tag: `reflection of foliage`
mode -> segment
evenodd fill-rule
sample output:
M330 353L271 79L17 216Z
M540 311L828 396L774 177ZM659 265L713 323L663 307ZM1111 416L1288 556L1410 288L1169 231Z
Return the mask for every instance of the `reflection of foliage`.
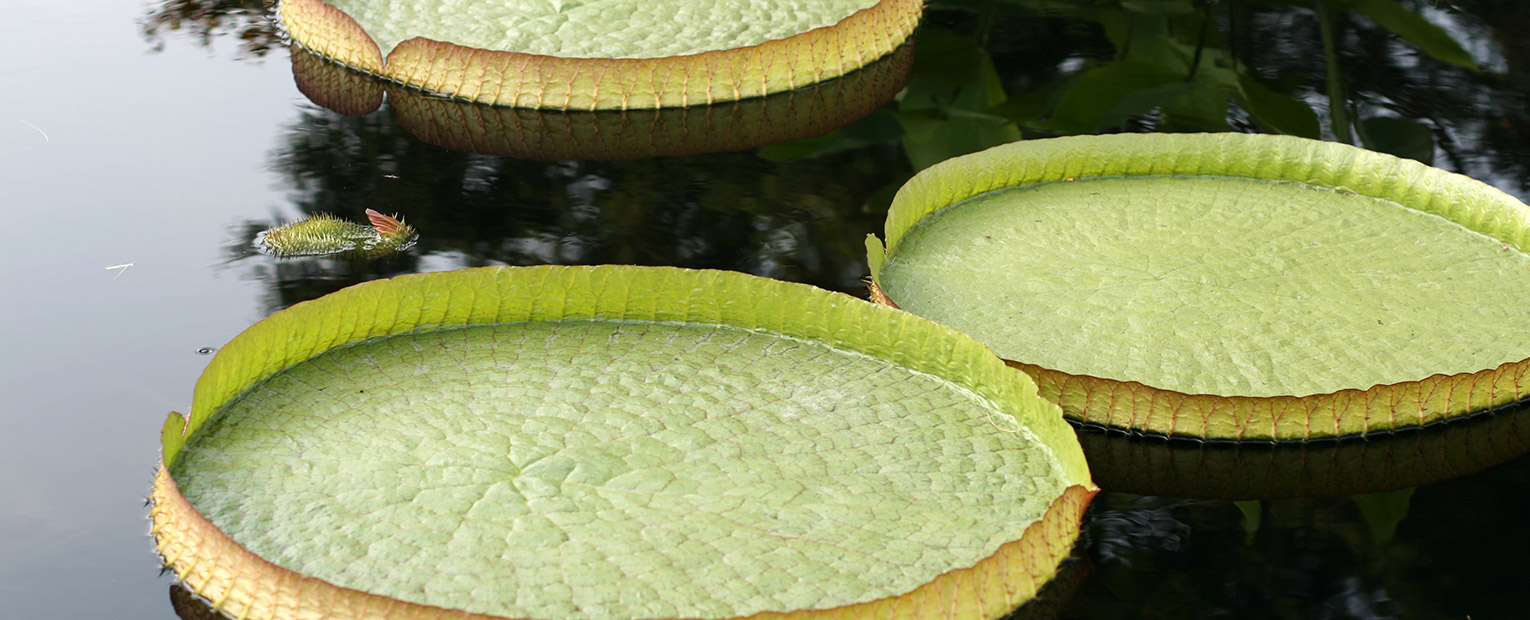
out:
M303 214L329 213L357 220L365 208L402 215L423 234L413 254L424 270L497 264L582 264L615 263L729 269L818 285L828 289L860 292L865 271L863 238L879 225L882 214L864 206L910 174L892 147L865 149L835 157L832 161L767 162L747 152L689 157L610 162L536 162L451 151L423 143L381 114L350 118L315 109L304 113L273 162L296 191L295 202ZM374 274L352 273L338 266L301 268L282 264L268 274L281 291L302 284L332 290ZM300 300L282 293L278 308Z
M215 609L208 601L194 594L191 590L182 584L176 583L170 587L170 598L177 617L181 620L227 620L231 617L224 614Z
M281 44L280 37L267 8L268 0L167 0L156 6L141 22L142 33L156 51L163 49L165 42L162 37L165 31L183 31L203 47L210 47L214 40L226 36L234 36L240 40L243 54L253 57L262 57L272 48Z
M1529 455L1475 475L1398 492L1340 499L1293 499L1241 503L1163 498L1104 492L1094 499L1083 539L1095 570L1063 611L1060 618L1233 618L1254 620L1324 618L1506 618L1523 616L1521 586L1530 575L1524 562L1505 561L1505 555L1530 547L1530 532L1522 524L1530 499L1514 491L1530 484Z
M1172 499L1105 493L1096 498L1086 534L1096 571L1061 617L1068 618L1224 618L1272 619L1409 617L1394 598L1401 585L1392 562L1396 549L1374 538L1373 530L1355 503L1348 500L1283 500L1251 503L1259 520L1245 530L1249 515L1230 502ZM1324 559L1318 563L1300 561L1317 557Z
M1507 130L1523 137L1530 118L1523 83L1513 84L1495 70L1506 63L1526 63L1522 32L1530 18L1504 0L1443 9L1392 0L948 0L934 3L925 30L919 34L913 77L897 108L822 138L769 148L767 155L784 158L823 153L900 137L915 168L1018 138L1125 131L1257 131L1330 138L1432 163L1437 147L1457 170L1482 177L1495 170L1523 170L1523 138L1508 146L1498 138ZM1474 41L1489 70L1482 70L1440 23Z
M1530 487L1530 457L1524 457L1474 476L1419 488L1412 501L1409 517L1398 526L1397 538L1401 543L1398 556L1407 560L1398 567L1408 587L1398 589L1401 600L1410 604L1416 618L1516 618L1525 616L1524 584L1530 581L1530 563L1505 560L1517 557L1530 547L1530 529L1524 526L1525 515L1530 514L1530 496L1521 491Z
M408 253L378 261L322 259L270 260L254 267L251 277L259 281L271 283L274 288L268 295L265 309L267 314L303 301L312 300L345 287L362 282L419 271L417 259Z

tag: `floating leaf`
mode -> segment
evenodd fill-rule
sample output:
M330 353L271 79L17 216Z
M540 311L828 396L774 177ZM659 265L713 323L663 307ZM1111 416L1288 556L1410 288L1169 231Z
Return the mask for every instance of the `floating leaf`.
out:
M283 0L277 12L292 40L324 57L401 84L462 99L508 106L551 109L638 109L700 105L783 92L850 73L892 52L910 37L923 11L920 0L832 0L805 4L788 2L716 3L691 0L610 0L599 2L571 2L470 0L451 4L451 10L408 0Z
M734 273L610 266L493 268L410 276L364 284L276 313L223 347L199 380L183 448L167 440L152 509L153 530L166 563L196 592L238 618L353 617L384 607L393 618L834 617L999 617L1030 598L1068 555L1093 488L1072 431L1028 380L960 333L917 317L818 289Z
M1078 420L1154 434L1235 439L1293 440L1361 434L1418 426L1526 399L1530 388L1530 317L1530 207L1485 184L1413 162L1341 145L1280 136L1225 134L1100 136L1023 142L942 164L915 176L898 195L887 219L887 254L876 283L897 306L972 334L1037 378L1043 392Z

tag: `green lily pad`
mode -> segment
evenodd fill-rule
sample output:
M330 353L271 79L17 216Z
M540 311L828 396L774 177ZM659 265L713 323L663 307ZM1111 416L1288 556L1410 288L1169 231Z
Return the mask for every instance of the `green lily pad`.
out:
M819 0L809 3L763 0L739 3L701 2L659 2L652 0L513 0L462 2L446 11L437 3L414 0L327 0L330 4L358 20L386 54L403 41L418 36L477 48L514 51L537 55L582 58L649 58L684 55L756 45L818 28L832 26L854 13L875 5L878 0Z
M405 0L285 0L278 10L283 25L295 42L325 57L396 82L456 98L517 107L568 109L632 109L686 106L750 98L793 89L846 74L892 52L908 39L923 12L919 0L825 0L809 3L768 0L723 3L699 0L468 1L452 3L449 11L436 3Z
M1080 420L1156 434L1236 439L1310 439L1416 426L1524 399L1530 390L1520 379L1530 364L1530 259L1530 207L1471 178L1351 147L1288 137L1224 134L1220 135L1125 135L1024 142L948 162L917 177L900 193L889 215L886 257L872 256L880 293L901 308L963 330L1038 377L1044 391Z
M470 269L369 283L278 313L223 347L199 382L192 417L166 423L165 467L155 487L154 530L166 562L197 593L240 617L279 617L336 606L395 606L406 617L622 618L728 618L794 612L874 616L895 608L957 608L974 617L1000 617L1033 595L1068 553L1092 488L1077 441L1053 404L1039 398L1029 380L956 331L845 296L741 274L638 267Z

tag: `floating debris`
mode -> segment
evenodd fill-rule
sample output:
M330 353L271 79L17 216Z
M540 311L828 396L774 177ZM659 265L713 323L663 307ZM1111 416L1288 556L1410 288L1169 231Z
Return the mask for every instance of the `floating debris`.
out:
M134 266L134 263L128 263L104 267L107 270L119 270L113 280L118 278L130 267Z
M418 237L417 231L399 219L367 208L366 213L371 226L350 222L328 214L319 214L307 219L266 230L256 235L254 247L264 253L283 258L320 256L327 257L375 258L403 251L413 246Z

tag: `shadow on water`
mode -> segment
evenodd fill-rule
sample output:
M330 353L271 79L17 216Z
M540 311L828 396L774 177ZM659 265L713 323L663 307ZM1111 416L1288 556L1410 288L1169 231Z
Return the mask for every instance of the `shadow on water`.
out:
M443 147L475 153L538 160L618 160L742 151L761 146L817 136L870 115L897 94L907 81L914 47L907 43L884 58L842 77L770 96L681 108L589 111L527 109L487 105L427 93L355 72L296 46L290 49L294 78L300 91L310 100L326 108L350 116L370 114L386 103L394 121L425 141Z
M1336 497L1392 491L1470 475L1530 452L1530 403L1521 402L1433 424L1364 436L1352 436L1316 441L1268 442L1205 441L1145 436L1087 426L1076 428L1095 480L1105 491L1208 499L1251 500L1303 497Z
M1504 552L1530 546L1520 522L1530 507L1520 490L1530 479L1530 457L1522 457L1475 475L1391 493L1327 499L1289 499L1239 503L1105 492L1096 497L1086 526L1085 545L1095 570L1063 613L1062 618L1431 618L1435 617L1514 618L1522 615L1523 601L1518 588L1530 575L1521 563L1502 561Z

